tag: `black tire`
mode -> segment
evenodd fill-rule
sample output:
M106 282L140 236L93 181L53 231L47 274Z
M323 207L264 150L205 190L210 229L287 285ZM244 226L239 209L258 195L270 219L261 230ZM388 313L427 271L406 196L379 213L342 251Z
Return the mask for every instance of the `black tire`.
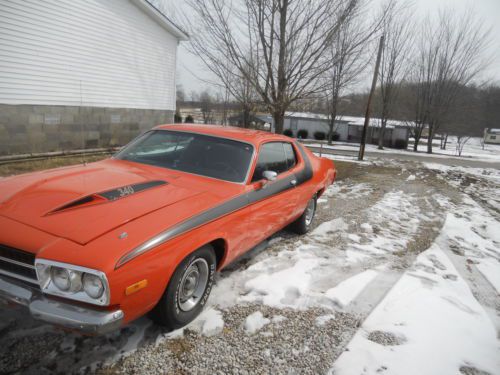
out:
M214 277L216 270L216 257L212 245L205 245L194 252L184 259L179 265L175 271L163 295L156 306L151 313L151 318L158 324L164 326L170 330L174 330L183 327L195 319L202 311L209 297L214 281ZM202 292L196 293L199 294L196 304L194 296L191 302L193 305L188 311L185 305L183 309L182 297L188 283L189 276L195 271L194 268L198 269L198 273L202 273L200 268L204 268L205 262L208 267L207 279ZM195 285L202 285L198 283Z
M310 200L303 214L295 221L290 225L290 229L295 233L302 235L307 233L310 229L312 225L317 207L316 196L315 194ZM307 216L309 204L313 205L312 217L308 220Z

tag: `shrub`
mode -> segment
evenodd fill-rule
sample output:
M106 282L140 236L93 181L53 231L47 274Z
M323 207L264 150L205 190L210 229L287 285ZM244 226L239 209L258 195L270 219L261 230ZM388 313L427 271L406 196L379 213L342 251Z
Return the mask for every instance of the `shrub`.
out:
M406 140L399 139L396 139L395 143L394 141L394 148L399 149L406 149L408 145Z
M290 137L293 137L293 131L290 129L286 129L283 131L283 135Z
M325 140L326 136L325 132L320 131L316 131L315 133L314 131L314 138L317 140Z
M194 119L193 119L192 115L188 115L187 117L186 115L185 122L186 123L194 123Z
M177 123L182 123L182 117L179 112L176 112L174 115L174 122Z
M335 132L332 135L332 141L338 141L340 138L340 134Z
M305 129L299 129L297 133L297 137L301 139L305 139L308 138L308 131Z

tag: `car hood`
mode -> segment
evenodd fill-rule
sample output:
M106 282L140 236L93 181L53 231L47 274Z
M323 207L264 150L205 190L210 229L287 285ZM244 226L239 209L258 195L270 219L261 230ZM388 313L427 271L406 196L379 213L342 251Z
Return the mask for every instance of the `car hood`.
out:
M203 196L204 190L180 183L175 176L167 172L159 173L147 168L134 167L118 160L111 159L101 162L11 177L0 180L0 215L33 227L53 235L79 243L85 244L101 235L122 225L154 211L196 196Z

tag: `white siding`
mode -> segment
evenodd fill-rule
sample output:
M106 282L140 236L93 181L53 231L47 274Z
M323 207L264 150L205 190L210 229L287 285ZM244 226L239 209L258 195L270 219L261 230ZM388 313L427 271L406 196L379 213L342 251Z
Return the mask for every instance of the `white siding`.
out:
M1 0L0 5L0 103L107 107L175 110L175 72L177 39L130 0Z

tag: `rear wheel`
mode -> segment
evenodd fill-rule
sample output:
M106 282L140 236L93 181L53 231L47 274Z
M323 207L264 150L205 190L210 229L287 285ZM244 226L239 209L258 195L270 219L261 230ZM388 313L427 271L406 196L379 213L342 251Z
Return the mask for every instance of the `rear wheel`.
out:
M193 320L201 313L210 293L213 284L216 267L216 257L212 245L205 245L191 254L182 261L175 271L163 295L157 305L152 312L152 317L155 322L166 327L171 330L184 326Z
M313 221L315 215L317 202L316 201L316 194L308 202L305 210L301 216L294 222L290 225L290 229L294 232L298 234L306 234L309 230Z

